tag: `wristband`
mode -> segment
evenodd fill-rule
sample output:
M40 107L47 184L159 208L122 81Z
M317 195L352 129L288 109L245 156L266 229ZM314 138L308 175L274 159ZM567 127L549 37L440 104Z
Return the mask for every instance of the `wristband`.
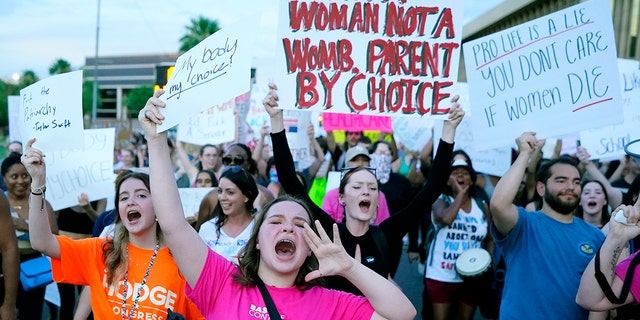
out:
M44 185L40 186L42 187L35 188L31 188L31 194L37 196L42 196L41 202L41 206L40 211L42 212L44 209L45 200L45 196L46 186Z

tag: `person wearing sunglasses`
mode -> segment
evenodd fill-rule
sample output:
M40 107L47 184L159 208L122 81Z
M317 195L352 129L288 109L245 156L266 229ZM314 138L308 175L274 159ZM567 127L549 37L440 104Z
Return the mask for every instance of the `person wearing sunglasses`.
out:
M222 163L220 160L220 152L217 146L210 144L205 144L200 148L198 162L197 164L192 163L181 141L177 141L176 146L177 153L181 164L185 171L189 179L189 186L194 187L199 173L203 170L208 170L216 173L217 174L222 167Z
M341 242L349 254L355 258L358 247L363 264L385 278L390 278L390 265L399 257L391 256L390 245L402 239L412 225L418 224L420 217L430 214L432 204L444 190L447 183L456 129L464 116L464 112L457 103L459 96L451 99L452 103L448 116L448 120L444 123L442 136L429 178L424 186L407 206L387 219L381 222L380 226L371 226L370 222L379 203L378 181L373 173L362 167L357 167L345 173L340 184L339 198L345 209L345 222L339 224ZM295 168L284 130L282 111L276 108L278 103L277 87L271 83L269 92L262 102L271 118L272 138L275 160L281 184L287 193L304 199L312 209L314 216L326 230L330 230L330 226L335 223L332 217L312 202L309 196L294 176ZM342 277L329 277L329 288L360 294L359 290Z

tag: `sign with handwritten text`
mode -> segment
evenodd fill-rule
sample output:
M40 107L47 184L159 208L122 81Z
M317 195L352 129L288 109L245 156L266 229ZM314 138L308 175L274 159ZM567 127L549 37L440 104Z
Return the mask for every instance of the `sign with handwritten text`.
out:
M339 130L354 131L361 131L370 130L384 132L393 132L393 127L392 118L388 116L377 116L354 114L345 114L324 112L322 126L327 131Z
M620 82L624 120L623 124L605 126L580 132L580 140L581 146L585 147L589 152L592 159L606 159L619 158L625 155L624 146L631 141L640 138L640 94L640 78L639 61L619 59Z
M174 70L166 86L164 95L160 97L168 106L160 111L166 116L166 120L157 127L158 132L164 131L210 107L224 102L249 91L250 87L251 52L252 48L249 25L243 25L238 24L233 27L225 28L208 37L196 46L179 57L176 62Z
M622 111L616 59L616 49L609 0L590 0L557 12L464 44L465 65L474 115L472 119L474 128L474 140L478 149L507 146L524 131L536 131L539 139L622 122Z
M283 110L283 120L288 143L294 162L297 171L300 171L309 167L313 163L314 159L311 154L310 145L310 141L307 132L311 117L311 113L309 112L293 110Z
M86 129L83 134L85 150L46 152L47 172L47 199L51 204L54 210L70 207L78 204L78 195L83 192L87 193L91 201L106 198L113 198L114 191L113 154L115 139L115 128L107 128L103 129Z
M20 115L21 117L20 108L20 96L8 96L8 107L9 137L10 141L22 141L20 134Z
M197 215L201 202L205 198L207 194L217 188L178 188L179 193L185 217L189 217Z
M511 165L511 146L480 150L475 147L475 133L472 124L472 117L465 117L456 129L454 150L463 150L468 154L472 161L473 166L475 171L497 176L502 176L508 170ZM434 149L436 151L442 134L443 121L436 120L434 127Z
M291 1L280 3L278 33L279 43L276 76L283 108L301 109L339 113L355 113L379 115L436 116L448 112L448 105L440 103L449 96L449 88L457 79L462 27L462 1L432 0L428 1L408 0L303 1Z
M234 112L235 102L231 100L220 105L212 107L202 112L198 116L193 116L179 124L177 134L177 140L198 145L226 143L233 140L235 135L235 119Z
M418 152L420 152L429 140L433 138L432 133L434 125L434 120L432 119L402 117L393 117L393 132L395 140L403 144L407 150Z
M53 76L40 81L25 88L20 91L20 117L19 122L20 136L24 142L32 138L37 138L34 146L46 152L50 151L73 150L82 150L84 141L83 134L82 95L82 71L76 71Z

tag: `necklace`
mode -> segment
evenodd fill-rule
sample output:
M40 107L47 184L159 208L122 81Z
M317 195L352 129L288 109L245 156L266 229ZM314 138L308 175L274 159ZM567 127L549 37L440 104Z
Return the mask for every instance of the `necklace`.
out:
M127 319L130 320L135 311L137 307L138 301L144 286L146 282L156 257L159 250L159 239L156 239L156 243L155 248L148 267L142 281L135 298ZM123 292L123 296L121 314L123 320L125 319L127 293L128 269L124 275ZM127 249L127 259L128 257L128 247Z

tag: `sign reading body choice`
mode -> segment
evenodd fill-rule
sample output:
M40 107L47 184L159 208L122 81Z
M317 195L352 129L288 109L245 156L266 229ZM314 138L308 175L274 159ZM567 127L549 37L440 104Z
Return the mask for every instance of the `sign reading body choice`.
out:
M491 35L464 44L464 55L473 113L474 140L478 149L507 146L524 131L536 131L539 138L557 136L582 130L622 122L622 115L615 42L609 0L591 0Z
M84 142L83 133L82 102L82 71L76 71L53 76L40 81L25 88L20 91L20 116L19 120L20 136L24 143L31 138L38 138L34 145L45 152L78 149L82 151Z
M51 204L54 210L70 207L78 204L78 195L83 192L87 193L91 201L106 198L113 198L114 192L113 154L115 137L115 128L106 128L104 129L92 129L84 130L84 150L51 152L46 154L47 170L47 190L46 198Z
M162 125L157 126L158 133L164 131L210 107L224 102L248 91L250 87L251 52L252 48L250 33L251 23L223 29L208 37L196 46L179 57L176 62L174 70L165 88L165 93L159 98L168 105L160 112L167 117Z
M462 1L432 0L428 1L410 0L399 1L379 0L357 0L332 3L325 1L285 1L280 5L278 33L279 42L276 77L282 107L323 112L372 114L377 115L440 115L448 112L449 104L442 101L449 97L449 88L457 79L462 27Z

